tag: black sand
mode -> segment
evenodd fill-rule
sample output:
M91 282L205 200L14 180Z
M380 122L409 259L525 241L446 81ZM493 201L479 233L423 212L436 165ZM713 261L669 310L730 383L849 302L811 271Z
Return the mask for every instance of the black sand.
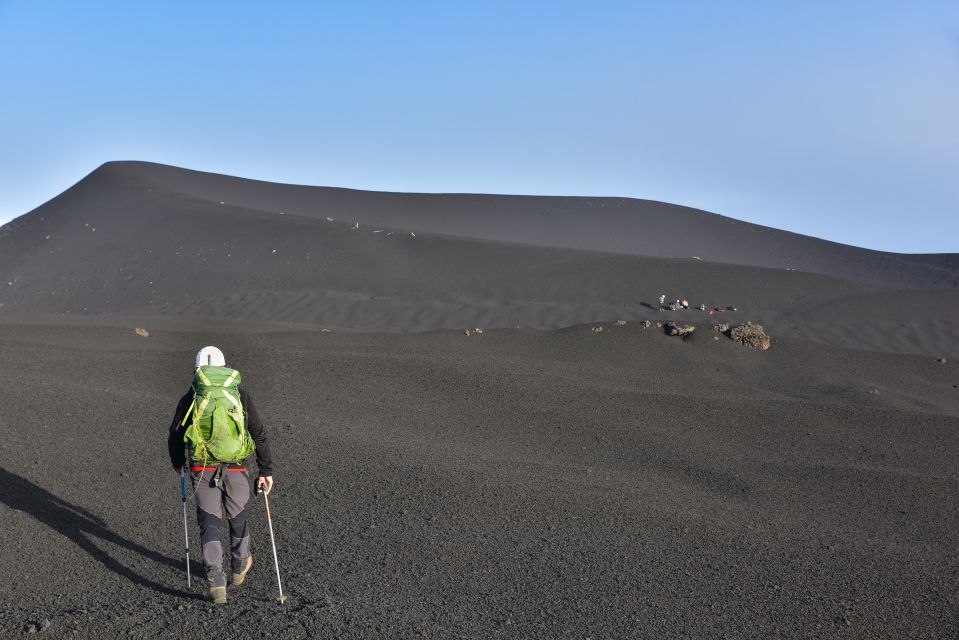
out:
M874 252L772 230L662 203L623 201L621 211L597 211L589 199L375 194L262 183L141 163L111 163L42 207L0 229L0 321L23 321L24 314L45 313L70 323L75 316L95 316L99 324L115 324L120 318L194 318L196 327L239 320L370 331L419 331L444 328L515 327L549 329L608 320L665 319L657 310L660 293L715 308L736 307L738 312L714 318L693 309L681 318L695 322L750 320L763 323L772 333L861 349L959 358L959 261L953 256L918 257ZM665 258L639 254L654 245L682 257ZM779 265L770 267L769 251L781 258ZM536 233L544 238L536 247L528 242ZM568 247L578 243L603 251ZM471 238L438 233L472 233ZM789 239L786 247L770 237Z
M537 638L950 638L959 635L959 470L956 256L894 256L786 234L804 250L834 250L818 274L761 263L760 248L741 261L644 256L612 245L573 247L580 240L506 243L475 228L442 227L460 208L432 209L413 238L402 223L392 237L322 212L265 212L268 197L350 198L358 193L255 183L150 165L110 164L64 195L0 230L0 422L1 536L0 637L20 637L34 625L47 637L230 637ZM272 497L287 604L278 605L261 502L254 511L255 572L224 608L213 610L184 584L179 483L166 461L165 431L176 400L189 382L194 350L216 343L243 374L273 432L277 487ZM719 318L761 320L775 337L767 353L746 349L708 330L713 317L694 311L663 313L652 308L660 291L740 308ZM678 317L699 324L693 340L683 341L631 320ZM426 203L473 197L493 212L505 201L476 196L409 196L417 206L395 208L404 224ZM695 235L701 246L730 247L711 225L744 224L684 209L711 221ZM233 186L243 207L218 204L203 188ZM670 206L631 201L650 235L663 232L643 211ZM391 194L359 194L366 204Z
M632 324L548 332L505 330L467 336L457 332L374 335L299 333L200 335L161 332L144 338L120 329L3 327L0 402L6 442L0 463L4 475L2 625L11 635L28 622L49 619L58 636L75 627L83 637L225 634L241 626L266 631L266 637L670 637L778 637L941 638L956 633L959 430L959 365L925 358L842 351L786 340L764 354L704 335L686 342ZM273 428L278 487L272 499L289 604L277 605L262 507L255 511L256 568L248 586L231 592L231 603L212 613L184 583L178 481L165 462L164 432L173 402L189 379L193 347L208 342L220 344L246 376Z

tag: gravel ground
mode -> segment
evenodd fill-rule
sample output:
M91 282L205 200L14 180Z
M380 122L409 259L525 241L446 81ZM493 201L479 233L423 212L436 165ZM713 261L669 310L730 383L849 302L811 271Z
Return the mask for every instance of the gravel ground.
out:
M204 334L156 331L146 338L112 327L0 326L0 480L0 565L0 635L93 638L209 637L224 634L274 638L950 638L959 635L959 580L956 535L959 523L959 365L930 358L850 351L793 340L777 340L769 352L747 350L702 328L685 342L633 323L550 331L512 330L402 334L283 333ZM166 460L165 437L174 404L191 380L192 353L209 342L220 346L258 401L274 442L277 487L271 497L287 604L278 605L262 499L253 501L254 568L245 586L231 591L229 603L216 609L204 602L201 580L186 589L179 482ZM195 521L190 513L193 567L198 570Z

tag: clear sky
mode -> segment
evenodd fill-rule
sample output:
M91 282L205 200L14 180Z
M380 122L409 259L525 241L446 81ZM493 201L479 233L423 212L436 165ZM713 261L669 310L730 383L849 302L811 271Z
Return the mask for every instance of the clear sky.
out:
M0 223L22 214L54 196L106 161L132 158L273 181L396 191L632 196L679 203L770 226L866 247L903 252L959 252L959 2L951 1L584 1L284 2L0 0Z

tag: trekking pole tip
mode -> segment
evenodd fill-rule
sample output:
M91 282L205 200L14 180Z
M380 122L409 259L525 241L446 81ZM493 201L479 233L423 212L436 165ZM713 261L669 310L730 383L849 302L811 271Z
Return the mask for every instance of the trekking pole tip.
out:
M284 595L280 595L282 596L277 596L276 599L279 603L284 603L288 600L288 596Z

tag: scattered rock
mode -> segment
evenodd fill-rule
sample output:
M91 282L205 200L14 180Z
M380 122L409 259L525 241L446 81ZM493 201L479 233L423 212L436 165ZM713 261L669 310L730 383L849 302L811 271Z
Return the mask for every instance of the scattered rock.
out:
M642 323L644 330L650 328L648 327L652 326L652 322L648 320L644 320Z
M669 335L683 337L691 336L696 329L694 325L686 324L679 324L671 322L667 322L664 327L665 332Z
M661 327L664 325L660 322L657 322L656 325L657 327Z
M947 359L943 357L939 357L941 358L938 358L938 362L942 364L946 364L947 363Z
M410 231L410 236L415 238L416 236L415 232Z
M359 223L357 222L353 225L352 230L358 230L359 228Z
M746 322L730 328L727 335L735 341L745 346L762 350L768 350L771 344L769 336L765 334L763 326Z
M603 331L603 327L598 325L594 326L593 326L591 330L594 332L601 332Z
M730 326L728 323L720 323L712 325L712 330L719 333L728 333Z
M482 328L474 328L473 331L478 334L482 334L483 332Z
M623 326L627 324L625 320L617 320L615 323L616 326Z
M40 623L40 628L41 630L45 630L51 626L51 623L49 619L45 619Z
M467 337L470 336L470 330L468 329L464 331L464 333Z
M414 632L419 636L424 637L428 637L429 633L429 626L425 621L421 621L416 623L412 627Z
M701 311L706 311L706 307L704 304L700 304L697 308Z
M138 327L134 329L134 332L138 335L142 337L149 337L149 333L146 329Z

